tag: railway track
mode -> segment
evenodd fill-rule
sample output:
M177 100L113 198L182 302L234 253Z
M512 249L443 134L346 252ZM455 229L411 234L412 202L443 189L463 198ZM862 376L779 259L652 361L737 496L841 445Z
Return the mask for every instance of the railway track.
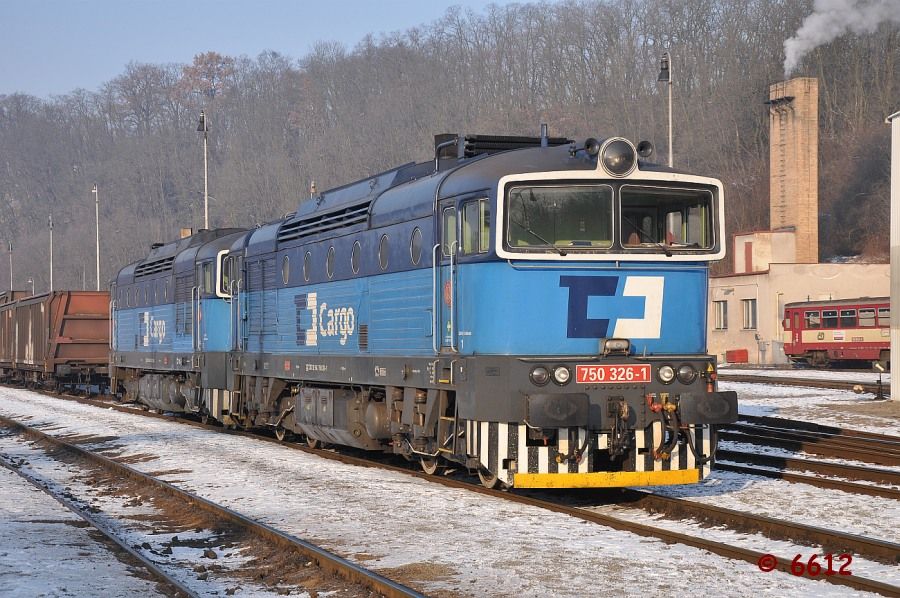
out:
M195 522L200 518L208 529L216 529L219 535L233 539L234 552L250 549L284 559L286 554L297 556L297 567L302 569L306 562L313 563L322 571L345 581L343 588L361 588L351 592L360 595L372 592L389 597L422 597L420 593L346 560L315 545L272 528L233 511L113 460L52 435L47 434L7 417L0 416L0 425L40 443L56 455L62 453L73 459L105 472L101 483L105 485L121 481L128 487L125 492L136 497L154 496L154 505L165 505L174 512L185 508L194 514L190 521ZM107 528L104 533L168 583L190 597L198 595L156 564L143 552L127 545ZM83 509L74 509L80 516L84 516ZM101 528L99 523L92 520L91 524Z
M896 563L900 552L900 544L866 538L856 535L721 508L694 501L659 496L632 490L623 491L623 499L644 510L679 518L687 516L705 523L714 523L738 530L758 532L768 537L811 546L817 551L823 549L845 551L883 563ZM430 476L421 472L371 459L293 444L282 444L287 447L316 454L325 458L351 464L397 471L418 477L453 488L460 488L505 500L566 514L585 521L644 536L694 547L728 558L736 559L756 565L764 555L757 551L687 534L634 522L591 511L581 506L568 504L558 498L541 497L540 493L509 492L487 489L475 483L450 476ZM900 596L900 588L880 581L857 576L809 577L813 579L823 579L831 583L892 596ZM80 402L172 420L171 417L145 412L103 401L75 398ZM216 426L217 431L273 442L279 441L237 431L225 430ZM790 573L791 560L787 557L778 557L776 568ZM210 426L184 420L179 421L206 428Z
M721 427L718 433L719 439L756 445L774 447L820 455L827 457L861 461L878 465L893 466L900 466L900 439L894 437L815 425L768 418L763 421L747 420Z
M890 384L886 383L882 384L822 379L779 377L781 376L767 376L732 374L719 371L717 376L720 381L800 387L833 389L857 392L876 395L880 395L887 399L890 395Z
M53 491L39 479L26 473L20 468L4 459L0 459L0 466L14 472L31 485L54 499L103 536L107 542L128 554L141 567L161 585L161 589L168 595L178 598L184 597L197 598L198 595L172 575L168 573L142 552L135 549L117 536L113 530L93 516L76 501L67 499L64 495Z

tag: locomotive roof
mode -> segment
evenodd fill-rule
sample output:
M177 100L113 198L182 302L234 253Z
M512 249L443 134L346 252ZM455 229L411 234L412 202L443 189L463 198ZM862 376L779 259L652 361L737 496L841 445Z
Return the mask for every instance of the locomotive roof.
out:
M865 305L890 304L890 297L862 297L860 298L833 300L811 301L797 302L793 302L785 304L785 308L802 308L825 307L835 307L846 306Z
M129 284L138 279L166 272L170 272L174 269L182 270L175 265L182 264L186 259L190 259L192 269L193 259L200 247L213 240L242 231L244 229L228 228L223 229L201 230L190 236L167 243L153 245L147 257L126 266L120 270L115 280L118 285Z

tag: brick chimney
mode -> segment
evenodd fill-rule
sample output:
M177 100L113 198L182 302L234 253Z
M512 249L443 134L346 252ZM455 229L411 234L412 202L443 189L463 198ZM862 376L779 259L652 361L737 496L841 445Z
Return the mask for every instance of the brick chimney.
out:
M818 83L816 78L797 78L773 84L769 87L770 124L770 229L774 231L793 227L796 232L796 263L818 263Z

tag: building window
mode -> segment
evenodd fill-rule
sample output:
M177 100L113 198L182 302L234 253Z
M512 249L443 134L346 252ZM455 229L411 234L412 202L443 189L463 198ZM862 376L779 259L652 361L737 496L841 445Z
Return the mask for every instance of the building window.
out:
M743 323L743 329L748 330L757 330L757 299L742 299Z
M727 301L714 301L715 329L718 330L727 330L728 326L727 315Z

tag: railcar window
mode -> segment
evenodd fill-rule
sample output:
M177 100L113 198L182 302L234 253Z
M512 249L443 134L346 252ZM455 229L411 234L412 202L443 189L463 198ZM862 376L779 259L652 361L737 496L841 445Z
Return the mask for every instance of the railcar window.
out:
M334 268L335 250L332 245L327 252L326 261L326 273L329 279L333 278L334 272Z
M822 324L823 328L838 328L838 314L837 310L823 310L822 315Z
M878 308L878 314L877 312L878 319L878 323L879 327L890 328L890 307L886 307L884 308Z
M859 327L874 327L876 323L875 309L870 308L861 308L859 311Z
M612 188L605 185L581 185L577 186L533 186L513 187L508 193L505 206L507 223L506 242L510 249L530 251L549 249L556 252L585 250L610 248L612 244Z
M358 273L360 268L360 257L361 247L359 241L355 241L351 253L351 267L354 274Z
M793 323L793 329L795 330L799 330L800 328L800 312L794 312Z
M844 328L857 327L857 322L856 313L857 313L855 309L848 310L840 310L840 327Z
M410 241L410 255L412 265L417 265L420 263L422 250L422 234L420 229L417 226L413 231Z
M713 243L712 224L712 194L706 190L653 187L642 187L627 185L621 188L622 235L621 240L624 247L634 247L664 244L669 249L710 249Z
M821 320L819 311L806 311L805 314L805 329L817 329L821 328Z
M462 217L462 252L466 254L485 253L489 248L489 230L490 224L487 199L482 199L475 201L468 202L463 206Z

